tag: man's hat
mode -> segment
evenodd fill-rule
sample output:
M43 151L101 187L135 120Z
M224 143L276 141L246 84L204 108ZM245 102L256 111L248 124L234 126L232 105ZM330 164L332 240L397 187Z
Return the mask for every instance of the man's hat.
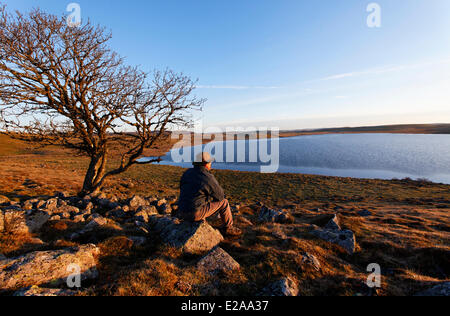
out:
M192 163L195 165L205 165L209 163L211 163L215 161L215 159L211 157L211 155L207 152L202 152L197 155L194 162Z

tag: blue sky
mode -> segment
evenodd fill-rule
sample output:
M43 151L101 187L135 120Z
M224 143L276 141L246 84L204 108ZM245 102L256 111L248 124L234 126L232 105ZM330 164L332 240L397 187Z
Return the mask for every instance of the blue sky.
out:
M201 116L204 126L232 127L269 126L291 129L407 123L429 123L450 122L450 0L380 0L376 1L350 0L341 1L335 0L308 1L298 0L157 0L135 1L78 0L82 10L82 17L111 29L113 36L111 46L127 59L128 64L139 65L146 70L168 67L199 79L197 95L209 99ZM70 1L54 0L1 0L11 9L24 11L37 6L52 13L63 14ZM366 8L373 1L381 6L381 28L368 28L366 21L368 14Z

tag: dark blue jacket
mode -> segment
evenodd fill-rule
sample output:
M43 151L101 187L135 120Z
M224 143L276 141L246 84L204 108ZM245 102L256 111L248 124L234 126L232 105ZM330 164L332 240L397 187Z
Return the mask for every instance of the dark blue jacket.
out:
M195 167L186 171L182 177L180 183L180 188L179 211L183 213L192 213L202 209L208 202L221 201L225 199L224 192L220 185L213 175L203 166L195 166Z

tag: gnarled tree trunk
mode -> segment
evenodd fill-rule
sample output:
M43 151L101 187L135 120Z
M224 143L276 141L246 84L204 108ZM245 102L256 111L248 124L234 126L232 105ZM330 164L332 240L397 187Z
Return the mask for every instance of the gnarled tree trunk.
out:
M89 194L94 193L99 190L103 179L105 175L106 167L106 152L92 157L85 177L82 190L80 194L82 197Z

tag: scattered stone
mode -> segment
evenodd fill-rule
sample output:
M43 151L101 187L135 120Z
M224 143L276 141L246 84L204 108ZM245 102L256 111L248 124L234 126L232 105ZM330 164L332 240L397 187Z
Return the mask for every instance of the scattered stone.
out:
M330 230L341 230L341 229L337 215L334 215L332 219L329 221L325 227L325 229Z
M415 296L428 297L449 297L450 295L450 282L445 282L440 284L439 284L425 291L416 294Z
M292 296L298 296L299 292L298 287L295 281L289 277L285 277L271 284L262 290L261 296L271 296L275 297Z
M108 210L114 209L121 206L116 202L114 202L106 198L99 198L101 199L97 199L96 201L99 206L104 209L110 209Z
M283 224L288 223L292 223L293 221L292 216L285 210L273 210L263 206L259 214L259 222L279 223Z
M360 216L363 217L367 217L372 216L372 214L369 210L365 209L358 212L359 217Z
M73 221L73 222L78 223L85 222L85 218L83 214L78 215L74 216Z
M62 205L52 210L51 209L51 214L69 214L69 218L71 215L72 214L76 214L80 213L80 209L79 209L76 207L68 205Z
M149 221L153 230L161 235L162 241L189 254L201 254L209 251L223 241L223 237L218 230L215 229L205 222L192 223L188 222L182 222L178 219L167 216L155 216L157 215L149 217Z
M0 261L0 290L16 290L30 286L38 285L62 283L66 281L65 279L73 273L73 270L67 268L75 264L80 270L82 280L96 278L98 274L95 262L95 256L99 254L100 250L94 245L85 245L77 248L71 248L54 251L47 251L35 252L16 258L5 261Z
M214 275L221 272L227 272L236 270L240 269L240 265L225 251L221 247L216 247L198 262L197 267L198 270L204 273Z
M109 218L123 219L124 218L127 216L126 212L124 211L122 207L119 206L113 210L106 213L105 216Z
M58 206L58 200L57 198L53 198L46 201L45 202L42 206L45 210L50 211L50 212L55 210Z
M157 207L159 213L163 215L167 214L171 214L172 213L172 209L170 205L166 204L163 204Z
M3 213L3 215L1 211L0 214L0 231L2 231L19 234L34 233L39 231L45 223L49 220L50 216L45 212L37 211L28 215L27 213L21 210L8 210Z
M34 207L34 205L39 201L35 200L27 200L29 201L25 201L22 206L22 209L26 211L31 211Z
M37 286L33 286L26 288L16 292L13 296L20 297L57 297L61 296L64 297L71 296L75 296L76 292L71 290L63 289L57 289L41 288Z
M61 219L62 218L58 215L52 215L54 216L50 217L49 221L60 221Z
M313 255L306 252L305 252L301 254L301 259L302 263L312 266L316 271L320 271L321 265L318 259Z
M108 223L107 219L104 218L100 216L101 217L97 217L92 220L80 231L76 233L73 233L69 238L73 240L76 239L99 228L100 227L107 225Z
M139 208L140 207L145 206L149 206L149 204L146 200L139 196L135 195L128 201L128 205L130 208L130 210L138 210Z
M56 192L55 196L61 199L65 199L71 196L70 195L70 194L66 192Z
M355 253L356 247L356 240L355 236L353 232L349 230L334 230L320 229L320 228L313 231L312 232L313 235L328 242L330 242L338 245L345 249L351 255Z
M127 237L133 242L134 245L139 246L144 246L147 242L147 238L140 236L129 236L131 237Z

